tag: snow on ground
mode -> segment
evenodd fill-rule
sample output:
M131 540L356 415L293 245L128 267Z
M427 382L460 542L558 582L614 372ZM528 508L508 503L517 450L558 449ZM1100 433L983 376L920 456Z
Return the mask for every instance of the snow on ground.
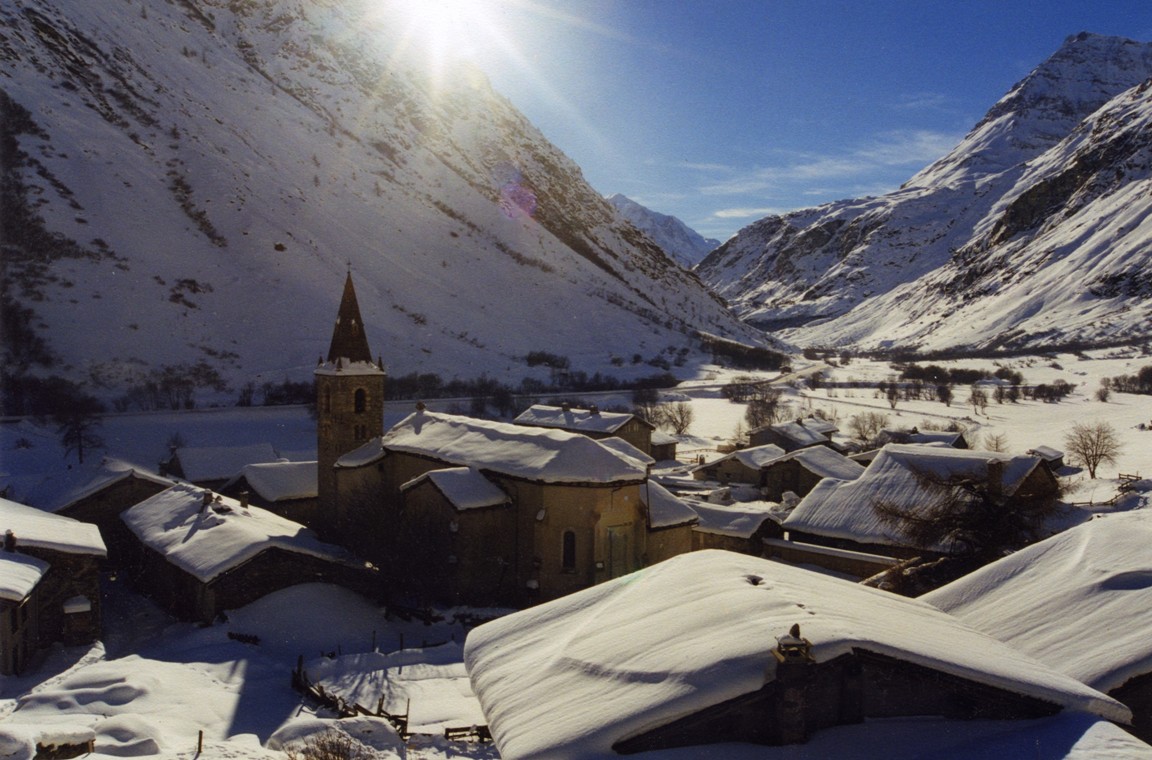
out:
M292 587L229 614L227 622L204 627L174 621L146 601L112 583L107 609L108 645L52 650L36 675L0 679L0 755L29 759L27 737L95 734L96 750L92 758L133 756L194 757L203 730L204 754L233 758L284 757L272 749L329 727L332 716L294 692L289 675L302 656L311 675L326 673L350 681L349 663L365 657L382 659L393 667L386 703L405 705L410 698L413 716L428 716L412 730L436 736L414 736L408 743L420 750L415 754L379 719L339 724L377 748L375 758L491 757L491 746L444 742L442 726L477 724L478 706L466 685L457 639L464 637L463 627L445 622L430 626L387 619L381 608L342 588L318 583ZM411 648L394 655L373 654L373 645L386 651L432 639L451 642L424 654ZM259 637L258 645L229 638L229 632Z
M275 748L317 730L317 711L289 688L289 674L299 656L311 663L331 651L343 656L395 650L428 644L461 639L463 628L442 623L431 626L385 619L381 609L334 587L295 587L230 614L229 622L204 628L176 622L114 582L104 604L107 628L103 643L90 648L50 649L35 672L0 679L0 753L19 758L37 731L63 736L69 731L96 732L96 759L157 750L163 757L195 757L199 731L204 730L204 753L227 758L283 757ZM870 389L785 389L787 419L820 411L839 421L843 432L851 415L872 410L889 415L892 425L962 422L981 435L1004 435L1013 454L1042 444L1064 449L1064 435L1075 422L1103 420L1115 426L1123 447L1117 464L1104 464L1096 481L1075 470L1063 480L1075 487L1070 499L1103 501L1115 495L1119 472L1152 477L1152 432L1136 429L1139 422L1152 423L1152 397L1113 393L1107 404L1093 398L1102 377L1132 374L1152 363L1152 357L1099 351L1087 358L1021 359L1006 362L1032 384L1062 379L1079 386L1063 403L988 404L986 416L965 405L966 391L959 388L950 408L938 402L899 402L894 411ZM281 454L295 451L294 458L315 457L316 425L304 407L257 407L107 416L98 430L106 445L88 453L83 465L64 453L53 429L25 419L0 421L0 490L7 489L6 498L40 507L54 506L60 497L91 480L105 454L152 468L165 457L175 436L183 446L245 445L267 442ZM1012 757L1019 742L1036 740L1036 733L973 725L944 741L930 722L886 726L872 722L819 735L808 746L773 749L725 747L726 757L811 758L851 746L856 756L917 757L932 748L946 757L972 756L970 750ZM711 460L742 422L745 407L722 398L721 385L746 372L711 368L663 397L691 401L696 418L680 446L683 461L703 452ZM1041 734L1056 749L1042 757L1137 757L1141 753L1123 733L1099 724L1070 726L1063 718L1043 723ZM492 747L413 737L406 745L370 720L345 725L384 758L495 757ZM438 652L430 669L447 676L411 685L414 717L436 698L423 691L439 680L447 691L426 723L470 721L460 683ZM855 361L829 371L832 380L884 380L893 373L887 363ZM403 400L386 409L386 428L412 411L413 402ZM590 395L601 408L629 404L629 393ZM228 639L228 631L260 636L258 647ZM937 365L995 368L991 361L961 360ZM667 758L714 757L713 752L678 750ZM1116 510L1139 508L1140 503L1128 500L1115 505ZM448 409L450 402L437 402L430 407Z

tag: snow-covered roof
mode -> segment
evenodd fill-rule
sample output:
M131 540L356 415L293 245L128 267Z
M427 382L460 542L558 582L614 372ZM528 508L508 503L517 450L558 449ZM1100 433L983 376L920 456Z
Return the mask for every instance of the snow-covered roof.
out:
M10 529L17 540L17 551L21 545L72 554L82 554L106 557L106 548L97 526L4 499L0 497L0 539Z
M1107 514L1023 549L922 597L928 602L1057 669L1104 692L1119 686L1131 677L1152 672L1152 553L1152 511L1136 510L1131 512Z
M192 482L202 482L228 479L234 477L248 464L277 462L279 457L270 444L262 443L243 446L223 447L186 447L178 449L176 453L184 478Z
M698 515L686 502L675 495L658 483L648 480L645 486L641 490L641 501L648 510L648 527L653 528L663 528L692 523L698 521Z
M225 489L243 477L247 483L260 497L269 502L314 498L318 495L317 461L286 462L285 461L246 465L234 479L225 486Z
M613 744L733 698L756 691L776 677L775 640L798 622L818 664L858 649L880 654L995 687L1126 723L1131 713L1120 703L1002 643L927 604L761 558L714 550L680 555L634 573L482 625L468 634L464 661L502 757L594 757L611 754Z
M48 571L50 564L43 560L16 552L0 551L0 599L15 602L19 602L26 598Z
M941 444L951 447L963 438L963 433L958 431L921 431L914 428L910 430L900 429L885 429L881 431L878 437L881 441L904 444Z
M338 460L338 467L352 467L367 464L391 451L420 455L444 462L538 482L600 484L645 481L648 468L631 456L627 456L587 436L554 429L537 428L419 410L398 423L381 438L370 442Z
M834 432L837 428L828 431L827 424L823 421L814 422L812 426L808 425L806 419L769 425L768 429L785 438L803 446L816 445L828 442L828 432Z
M734 460L751 469L758 469L782 457L786 452L780 447L772 443L754 447L736 450L718 459L692 468L693 472L713 467L727 460Z
M343 548L322 542L304 526L254 506L243 507L235 500L214 494L212 505L204 506L204 489L182 484L160 493L123 512L121 517L130 530L147 546L165 556L168 561L206 583L271 547L339 562L351 561L351 557Z
M822 477L844 480L853 480L860 476L865 470L864 466L844 455L826 446L815 446L796 450L770 463L774 465L784 461L796 460L802 463L808 470Z
M678 444L680 439L673 435L662 431L656 430L651 434L651 444L654 446L662 446L672 444Z
M924 476L942 483L956 477L985 482L989 477L989 463L995 461L1003 464L1002 491L1009 496L1041 462L1035 457L911 444L887 444L857 479L848 481L826 478L807 494L782 523L785 529L873 544L905 545L896 527L883 523L873 506L881 502L901 508L912 509L930 506L931 498L926 499ZM934 547L945 552L948 547Z
M515 424L555 428L576 432L613 434L633 419L640 419L629 413L606 412L595 409L579 409L535 404L512 420Z
M640 465L646 468L656 463L656 460L652 457L623 439L615 437L607 437L609 438L599 439L598 443L622 455L634 460Z
M1028 453L1039 457L1044 460L1049 462L1059 460L1064 456L1064 452L1049 446L1041 445L1030 449Z
M507 504L510 500L506 493L476 470L468 467L456 467L430 471L402 485L400 491L405 491L424 482L430 482L458 510L476 509Z
M138 478L166 488L174 485L175 481L161 476L137 465L118 459L107 457L101 463L99 469L92 478L62 494L59 498L59 506L53 508L53 511L61 511L87 498L112 485L131 478Z
M699 521L694 530L701 532L744 538L750 538L763 524L766 519L779 520L772 513L772 508L779 506L772 502L738 502L731 504L713 504L690 499L688 504L699 517Z

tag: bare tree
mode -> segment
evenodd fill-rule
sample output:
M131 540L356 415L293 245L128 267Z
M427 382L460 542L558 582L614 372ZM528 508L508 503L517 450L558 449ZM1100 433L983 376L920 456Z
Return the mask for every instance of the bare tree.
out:
M686 433L694 420L694 413L691 403L686 401L678 401L664 406L662 417L663 424L670 428L676 435L682 435Z
M1107 422L1077 423L1065 437L1065 446L1072 458L1087 467L1091 479L1095 479L1098 467L1105 462L1114 464L1121 451L1120 441L1114 428Z
M969 403L973 406L974 413L978 414L985 411L988 404L988 398L986 393L981 388L972 388L969 395Z
M849 418L848 425L848 430L851 435L862 443L867 444L874 440L887 424L889 419L887 415L877 412L863 412Z
M996 452L1006 452L1008 447L1008 440L1005 434L1002 433L998 434L990 434L985 437L983 447L986 450Z
M989 479L921 473L916 477L924 497L912 507L877 499L872 506L880 520L892 527L913 547L932 550L947 547L953 555L977 558L981 561L991 561L1007 551L1021 547L1036 539L1046 519L1059 509L1058 492L1005 495L1001 484Z

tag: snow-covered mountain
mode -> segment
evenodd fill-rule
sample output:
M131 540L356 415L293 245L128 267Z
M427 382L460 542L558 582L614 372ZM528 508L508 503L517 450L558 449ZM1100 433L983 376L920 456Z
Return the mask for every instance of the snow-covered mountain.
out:
M123 386L158 366L190 365L202 360L233 382L305 379L327 346L347 267L353 272L370 342L393 374L420 371L467 378L487 373L514 384L527 373L523 357L536 349L569 357L573 368L608 371L620 377L654 371L622 357L707 357L692 337L699 331L762 344L760 333L737 320L694 276L672 262L584 181L580 170L475 72L457 69L438 76L416 65L400 43L400 30L372 0L187 0L135 3L76 0L14 0L0 7L0 95L3 99L4 304L9 365Z
M752 323L781 331L779 335L800 345L872 348L998 348L1134 340L1152 336L1152 58L1152 44L1082 33L1073 37L1000 100L954 150L916 175L898 190L885 196L842 201L760 220L746 228L703 261L696 271Z
M638 229L645 234L681 265L687 268L692 268L705 258L709 253L720 245L720 241L705 238L676 217L654 211L621 194L617 193L609 197L608 201L629 221Z

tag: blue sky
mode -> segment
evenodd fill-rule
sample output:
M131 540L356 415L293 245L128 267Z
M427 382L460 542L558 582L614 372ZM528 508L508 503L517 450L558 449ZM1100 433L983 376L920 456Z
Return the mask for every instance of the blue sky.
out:
M706 236L722 239L767 214L891 190L952 147L1010 87L1056 50L1066 37L1084 30L1152 41L1152 0L854 0L464 0L484 17L459 18L471 56L492 81L549 139L580 165L591 184L604 195L620 192L660 212L674 214Z

